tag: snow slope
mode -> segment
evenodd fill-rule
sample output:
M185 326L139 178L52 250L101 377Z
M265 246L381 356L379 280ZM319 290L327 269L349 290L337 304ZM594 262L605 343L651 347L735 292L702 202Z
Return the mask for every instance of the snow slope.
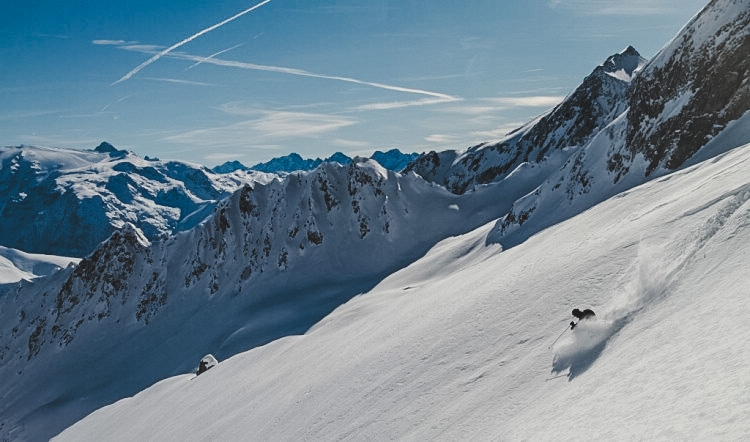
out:
M81 259L46 255L30 254L0 246L0 284L14 283L23 280L29 281L40 276L48 275L71 264L77 264Z
M139 394L99 410L62 433L57 440L579 440L581 428L591 440L742 440L750 436L750 384L746 369L750 363L747 289L750 277L746 270L750 249L750 143L721 156L622 193L505 251L485 241L492 225L440 242L424 257L338 309L303 336L289 337L232 357L198 377L188 374L166 379ZM550 349L552 342L567 326L571 307L593 307L598 319L568 332Z
M514 320L525 311L514 303L535 303L553 288L577 289L568 283L529 281L526 272L544 280L548 265L553 276L571 279L592 272L586 267L606 265L608 255L584 250L575 256L564 241L547 242L549 257L520 256L511 249L536 243L553 226L639 184L667 173L670 167L659 166L648 173L653 162L627 142L634 132L655 133L673 124L691 128L680 136L712 137L707 150L697 151L707 158L748 142L744 70L735 96L717 95L713 113L696 115L701 103L672 93L700 84L711 86L712 71L686 70L689 75L677 75L705 48L714 48L715 70L743 68L744 59L735 57L745 43L747 0L714 0L677 37L709 36L728 28L740 38L725 39L722 48L699 40L664 65L671 74L664 93L642 94L654 88L637 73L643 61L631 47L609 59L557 108L516 132L513 144L480 145L461 157L456 151L425 156L419 166L435 178L453 176L450 181L431 185L412 173L396 174L361 158L349 165L325 164L311 172L292 174L282 180L242 187L229 198L215 204L213 214L194 228L166 239L150 239L138 226L126 223L74 269L67 269L32 284L23 284L0 299L0 438L42 440L101 406L131 395L168 376L189 372L206 352L224 358L284 336L302 333L343 302L370 289L384 277L423 256L437 241L467 232L499 218L494 227L476 234L474 246L444 242L444 266L422 264L432 279L459 270L463 263L474 263L473 251L504 251L492 275L468 273L481 290L486 280L498 284L495 291L513 287L506 309L511 315L496 315L492 321ZM601 331L589 330L587 342L560 348L551 368L577 376L602 353L601 339L625 328L627 313L640 308L629 306ZM634 125L628 120L639 103L658 113L647 125ZM469 282L439 281L460 290L452 295L468 299ZM439 318L443 327L457 331L464 325L447 321L422 304L422 313ZM612 273L623 279L623 259L613 254ZM151 173L131 161L118 168ZM659 63L642 67L646 74L657 72ZM704 121L716 117L718 124L705 131ZM534 301L527 298L526 286L535 287ZM364 329L381 326L375 315L373 325L356 324ZM700 23L709 23L702 34L693 32ZM672 232L691 236L674 223ZM609 276L597 273L590 284ZM455 320L476 324L459 314ZM584 326L575 332L583 340ZM598 258L593 263L583 252Z
M244 187L218 204L212 216L193 229L160 241L149 241L137 227L127 223L74 268L64 270L33 284L21 285L0 299L0 439L39 440L48 438L99 407L131 395L164 378L193 369L200 358L209 352L222 359L286 335L303 333L339 305L372 287L386 276L416 260L443 238L469 231L499 217L525 190L523 180L511 186L512 180L465 195L455 195L412 174L402 175L385 169L375 161L361 159L346 166L328 162L314 171L291 174L286 179Z

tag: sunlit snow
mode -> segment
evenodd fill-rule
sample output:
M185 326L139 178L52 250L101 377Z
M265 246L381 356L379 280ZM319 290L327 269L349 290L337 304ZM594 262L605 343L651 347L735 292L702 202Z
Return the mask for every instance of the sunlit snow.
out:
M40 276L48 275L61 268L64 268L71 264L76 264L81 260L77 258L62 257L49 255L31 254L16 250L0 246L0 284L5 284L18 282L22 280L31 280Z
M285 338L225 360L198 378L191 373L165 380L133 397L103 408L65 431L57 440L516 440L580 440L582 430L589 440L739 440L750 434L750 385L746 374L750 353L742 350L750 338L747 261L750 249L750 144L712 160L667 176L621 194L510 249L485 243L492 224L439 243L423 258L338 309L304 335ZM571 307L593 307L598 318L566 332Z

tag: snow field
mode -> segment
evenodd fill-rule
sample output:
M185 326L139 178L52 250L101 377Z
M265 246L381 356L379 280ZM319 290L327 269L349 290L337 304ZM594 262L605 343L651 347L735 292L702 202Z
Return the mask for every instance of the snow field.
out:
M750 285L746 265L750 244L750 194L747 190L750 150L750 144L699 166L659 179L609 200L572 219L544 231L508 251L482 244L492 225L441 242L422 259L383 281L374 289L342 306L303 336L286 338L228 359L198 378L187 375L166 380L135 396L99 410L63 433L58 440L214 440L551 440L580 440L582 428L591 439L622 440L740 440L750 434L750 378L744 369L750 364L747 289ZM571 307L591 306L598 314L598 321L579 326L552 349L548 347L570 321ZM565 356L572 362L567 372L554 373L554 360Z
M62 257L58 256L26 253L21 251L0 246L0 284L7 284L16 283L22 280L29 281L43 275L48 275L71 264L76 264L81 260L78 258Z

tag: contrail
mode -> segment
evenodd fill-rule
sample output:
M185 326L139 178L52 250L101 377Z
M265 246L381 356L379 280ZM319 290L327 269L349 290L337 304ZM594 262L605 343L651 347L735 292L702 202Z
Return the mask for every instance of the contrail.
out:
M165 55L185 44L236 19L270 2L272 0L265 0L245 10L238 13L233 16L214 25L204 29L156 54L126 74L122 78L111 84L114 85L130 79L134 75L147 66L153 63Z
M189 70L205 62L206 61L216 57L222 54L230 51L241 46L242 46L242 44L238 44L236 45L231 47L217 52L210 55L209 56L204 58L192 65L185 69Z
M409 88L362 80L349 77L319 74L299 69L275 66L262 65L237 61L225 60L213 57L202 57L181 53L174 53L169 56L175 58L218 65L221 66L280 73L315 78L340 81L373 87L387 90L424 95L437 98L442 102L459 101L462 99L446 94L418 89Z

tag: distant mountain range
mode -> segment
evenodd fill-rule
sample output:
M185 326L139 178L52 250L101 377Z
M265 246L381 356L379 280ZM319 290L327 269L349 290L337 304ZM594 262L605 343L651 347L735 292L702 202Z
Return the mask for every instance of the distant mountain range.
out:
M457 266L470 251L496 243L506 252L551 225L572 217L611 197L698 160L750 142L749 23L748 1L714 0L649 62L631 46L603 61L561 104L495 143L486 143L464 150L424 153L412 159L392 150L379 160L336 156L315 166L296 154L274 160L266 173L227 163L215 171L182 163L149 161L105 144L90 152L23 147L0 149L0 211L3 223L0 244L27 251L85 257L78 263L44 277L7 287L0 303L0 439L46 439L99 407L135 393L168 376L191 371L202 356L211 352L221 359L291 334L303 333L337 307L425 255L437 242L487 225L488 235L469 236L460 252L446 251L441 266ZM425 268L425 279L445 269ZM409 297L408 287L400 289L400 296Z
M0 245L30 253L79 257L86 256L115 231L129 222L140 229L149 241L194 227L212 213L216 203L246 184L267 183L282 174L298 170L310 170L322 164L324 160L304 160L296 153L247 169L236 161L211 170L199 165L174 161L166 162L141 158L132 152L117 149L105 141L93 150L79 150L25 146L0 148L0 217L3 227L0 231ZM392 150L373 155L384 167L400 171L416 154L408 155ZM324 161L350 164L352 159L339 153Z
M338 152L325 159L303 159L298 153L292 153L288 155L276 158L264 163L259 163L251 167L247 167L237 161L231 161L215 167L212 170L217 173L230 173L239 170L252 170L270 173L289 173L297 171L308 171L314 169L324 162L335 162L344 165L351 163L353 159L340 152ZM403 170L408 164L419 156L417 153L405 154L396 149L391 149L386 152L376 151L370 158L376 161L387 169L399 172Z

